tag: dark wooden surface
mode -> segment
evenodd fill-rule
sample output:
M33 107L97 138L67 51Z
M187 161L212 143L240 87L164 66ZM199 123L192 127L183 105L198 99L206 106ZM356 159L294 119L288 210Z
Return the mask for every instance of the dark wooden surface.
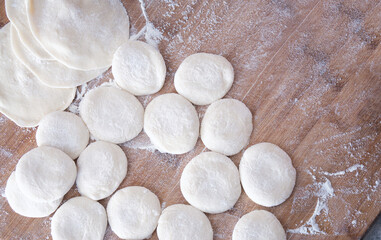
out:
M297 229L304 226L309 230L318 229L314 234L301 234L288 232L288 239L359 239L364 233L381 210L381 45L381 5L379 0L347 0L343 1L315 0L193 1L145 1L149 19L158 30L162 32L159 48L165 59L168 72L165 85L159 93L174 92L173 77L178 66L185 57L195 52L206 52L224 55L233 64L235 71L235 82L227 96L241 100L249 107L254 116L254 128L249 145L264 141L278 144L290 155L297 170L297 182L294 192L286 202L277 207L267 208L256 205L243 193L233 209L221 214L208 215L215 231L214 239L231 239L231 233L240 216L255 209L267 209L276 215L286 230ZM205 149L200 139L194 150L187 154L174 156L151 150L146 136L143 132L138 138L123 146L129 161L128 175L120 187L139 185L147 187L157 194L164 206L185 202L178 185L182 170L191 159ZM7 179L24 153L35 147L35 129L21 129L2 115L0 121L0 186L3 194ZM0 199L0 239L50 239L50 217L39 219L24 218L13 213L3 195ZM139 1L123 1L130 17L132 34L137 33L145 24ZM0 27L8 22L4 9L4 0L0 0ZM112 79L110 70L100 81L91 82L90 87ZM323 189L330 183L334 192L330 196ZM105 239L118 239L108 228ZM78 194L74 187L66 196L65 200ZM145 106L154 96L139 98ZM242 152L231 158L238 165ZM197 107L201 118L206 107ZM323 206L318 216L314 217L314 212ZM108 199L100 201L105 207ZM317 227L313 228L307 223L315 223ZM158 239L155 232L151 239Z

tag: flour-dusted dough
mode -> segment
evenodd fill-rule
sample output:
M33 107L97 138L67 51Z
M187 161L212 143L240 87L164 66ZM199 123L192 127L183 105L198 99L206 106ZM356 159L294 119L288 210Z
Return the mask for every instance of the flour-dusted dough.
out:
M112 72L117 84L122 88L137 96L152 94L158 92L163 86L166 74L166 68L164 60L159 51L149 44L139 41L129 41L118 48L118 49L114 55L112 65Z
M275 145L270 143L259 143L248 148L244 153L241 160L239 168L242 185L246 193L254 202L263 206L270 207L278 205L284 202L291 194L295 185L296 175L296 171L292 164L291 158L282 149Z
M194 104L199 105L207 105L223 97L228 92L232 85L234 78L234 71L232 66L228 60L221 56L207 53L197 53L187 57L183 62L182 62L177 71L174 78L174 84L177 92L182 95Z
M17 164L15 174L18 187L22 192L30 198L36 201L41 201L50 202L62 198L70 189L75 182L76 174L76 167L72 159L62 151L52 147L42 146L31 150L22 156Z
M161 210L160 202L157 196L149 190L143 187L135 186L127 187L117 191L110 199L107 206L107 211L109 223L113 231L119 238L126 239L142 239L149 238L155 229L157 225Z
M68 155L73 159L76 159L79 155L86 147L89 141L89 133L87 128L81 118L76 115L72 113L68 112L57 111L49 114L42 119L39 124L36 134L36 141L38 146L47 146L54 147L64 152Z
M11 33L11 43L13 51L18 60L19 60L24 64L26 68L32 72L41 82L50 87L59 88L69 88L78 86L91 80L103 73L106 69L100 69L88 71L84 71L72 69L67 67L59 62L55 60L43 60L39 59L30 52L22 43L16 30L12 24Z
M24 67L14 55L11 48L10 33L11 24L6 24L0 31L0 111L18 125L22 127L35 127L45 115L51 112L64 109L69 106L75 95L75 88L65 89L57 89L48 87L44 85L28 70Z
M236 154L243 149L248 142L253 128L252 121L252 114L245 104L235 99L223 99L215 102L208 107L201 124L201 138L206 147L211 150L228 156Z
M80 194L88 197L94 200L99 200L110 196L118 187L125 177L127 172L127 157L121 148L115 144L99 141L91 144L83 151L77 161L78 172L77 175L76 183Z
M51 232L53 240L103 240L107 225L107 216L104 207L99 203L85 197L75 197L66 202L57 210L52 219L51 226Z
M177 94L170 93L168 94L164 94L157 97L150 102L146 108L144 119L144 129L154 146L160 151L175 154L183 154L193 149L197 141L199 134L199 120L198 115L193 105L183 97Z
M27 0L27 11L30 27L34 35L49 53L61 62L71 68L82 70L90 70L108 67L111 65L113 55L117 48L129 39L129 21L127 13L122 3L118 0L104 0L95 2L92 0Z
M190 205L179 204L175 204L170 206L163 210L162 215L160 216L158 225L157 229L157 233L159 240L179 240L177 239L186 240L213 240L213 231L209 220L204 213Z
M241 193L241 189L239 173L237 168L229 158L221 154L213 152L204 152L192 159L183 170L180 182L181 191L186 200L192 205L202 211L209 213L220 213L228 210L234 206Z
M10 20L12 24L17 30L19 34L20 38L22 42L25 46L37 59L50 60L54 59L41 45L34 36L30 28L26 10L26 0L5 0L5 6L8 19Z
M17 184L14 171L10 176L7 182L5 190L5 195L9 204L14 211L19 214L26 217L36 218L45 217L49 215L57 209L62 200L62 198L55 200L51 202L38 202L31 199L26 195L22 193Z
M281 224L275 216L271 213L267 211L263 210L255 210L241 217L237 223L233 231L232 240L254 240L286 240L286 235L284 230Z
M144 108L138 100L132 95L126 91L113 87L99 87L87 93L80 104L80 114L90 131L95 137L96 139L111 142L116 144L125 142L130 140L137 136L141 131L143 127Z

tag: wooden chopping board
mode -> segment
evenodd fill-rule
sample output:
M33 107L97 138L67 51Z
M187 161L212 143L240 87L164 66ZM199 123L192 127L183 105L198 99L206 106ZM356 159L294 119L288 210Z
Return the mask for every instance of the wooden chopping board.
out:
M265 209L275 214L288 232L288 239L359 239L381 211L381 0L283 0L223 1L171 0L155 1L145 1L148 18L158 31L148 31L147 37L157 43L165 59L168 73L164 87L157 95L139 98L145 106L154 97L163 93L174 92L173 75L184 58L196 52L206 52L224 55L233 64L235 71L235 82L226 97L240 99L252 110L254 127L249 146L262 141L271 142L280 146L290 155L297 170L297 182L293 193L289 199L278 207L266 208L255 204L243 193L234 208L222 214L208 215L214 230L214 239L230 239L235 224L241 216L255 209ZM184 155L161 154L153 149L146 135L142 132L138 137L122 146L128 158L128 175L119 188L134 185L145 186L157 194L164 207L177 203L187 203L180 192L179 181L182 170L193 157L206 150L200 139L194 150ZM11 210L3 194L7 179L24 153L35 147L35 128L20 128L4 116L0 115L0 220L0 239L50 239L50 217L35 219L21 217ZM130 16L132 36L146 25L139 1L122 1ZM100 78L90 83L87 88L91 88L113 78L110 70ZM4 8L4 0L0 0L0 27L8 22ZM65 197L66 200L79 194L74 187ZM105 239L118 239L108 227ZM231 158L238 167L242 152ZM201 118L207 107L197 107ZM105 207L109 199L100 201ZM158 239L155 232L151 239Z

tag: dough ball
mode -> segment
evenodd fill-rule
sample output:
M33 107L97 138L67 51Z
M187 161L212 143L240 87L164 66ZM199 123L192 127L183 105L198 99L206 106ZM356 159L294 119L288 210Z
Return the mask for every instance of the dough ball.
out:
M127 172L127 157L121 148L115 144L99 141L91 144L83 151L77 161L78 172L77 175L76 183L80 194L88 197L94 200L99 200L110 196L118 187L125 177Z
M149 137L153 145L161 152L176 154L182 154L191 151L194 147L197 141L199 134L199 119L196 110L192 104L183 97L177 94L171 93L167 94L164 94L157 97L150 102L146 108L144 119L144 128L146 133Z
M295 185L296 175L296 171L288 154L276 145L269 143L259 143L248 148L243 155L240 164L239 169L242 185L249 198L256 203L263 206L270 207L278 205L284 202L291 194Z
M40 60L52 60L54 59L41 45L34 36L31 31L26 10L26 0L5 0L5 7L7 16L11 23L13 27L17 29L20 39L23 44L31 53L34 57Z
M52 219L51 224L51 232L53 240L103 240L107 225L107 216L104 207L99 203L85 197L75 197L66 202L57 210Z
M204 213L193 207L193 206L181 204L176 204L170 206L163 210L162 214L159 219L157 230L158 240L177 240L179 239L184 240L213 240L213 232L212 227L209 220Z
M149 190L143 187L135 186L127 187L117 191L110 199L107 206L108 219L112 230L119 238L126 239L142 239L149 238L155 229L157 225L161 210L160 202L157 196Z
M57 209L62 200L62 198L55 200L51 202L38 202L30 198L26 195L22 193L17 184L16 179L14 171L10 176L7 182L5 190L5 194L8 202L11 208L17 213L23 216L27 217L36 218L45 217L49 215Z
M23 63L26 68L30 71L43 83L47 86L57 88L66 88L75 87L87 82L93 79L98 76L102 73L108 69L100 69L88 71L84 71L72 69L69 68L59 62L55 60L42 60L35 56L25 47L20 38L20 35L12 25L11 32L11 41L12 49L14 53L18 60Z
M158 92L163 86L166 74L166 68L164 60L159 51L149 44L139 41L129 41L118 48L118 49L114 55L112 65L112 72L117 84L122 88L137 96L152 94Z
M89 141L89 133L87 128L81 118L76 115L72 113L68 112L57 111L49 114L44 117L40 122L36 134L36 141L38 146L47 146L54 147L64 152L68 155L75 160L87 145Z
M180 183L182 194L189 203L202 211L209 213L220 213L228 210L234 206L241 193L241 189L239 173L237 168L229 158L221 154L213 152L204 152L192 159L183 170Z
M140 133L143 127L143 123L144 109L142 105L136 98L136 97L125 91L114 87L98 87L87 93L80 104L80 114L87 126L90 132L94 135L96 139L116 143L123 143L132 139Z
M47 51L58 60L70 68L81 70L90 70L108 67L111 65L113 55L117 48L129 39L129 21L127 13L122 3L118 0L104 0L95 2L88 0L61 0L57 1L53 0L29 0L27 3L27 13L31 30L33 34Z
M62 151L52 147L42 146L31 150L21 157L16 167L16 172L15 172L17 184L21 191L30 198L36 201L50 202L62 198L71 188L75 181L77 171L73 160Z
M221 56L207 53L197 53L188 57L182 62L177 71L174 78L174 84L177 92L186 98L194 104L199 105L207 105L223 97L228 92L232 85L234 78L234 71L232 66L228 60Z
M6 24L0 31L0 112L7 116L19 126L24 127L35 127L45 115L51 112L66 109L72 101L75 95L75 88L61 89L47 87L43 84L30 72L19 61L14 54L11 47L11 24Z
M205 113L201 126L201 138L205 146L210 150L221 153L228 156L236 154L243 149L248 142L253 129L252 120L252 114L245 104L235 99L223 99L217 101L210 105Z
M271 213L267 211L263 210L255 210L241 217L237 223L233 231L232 240L253 240L251 239L260 240L286 240L286 235L284 230L281 224L275 216Z

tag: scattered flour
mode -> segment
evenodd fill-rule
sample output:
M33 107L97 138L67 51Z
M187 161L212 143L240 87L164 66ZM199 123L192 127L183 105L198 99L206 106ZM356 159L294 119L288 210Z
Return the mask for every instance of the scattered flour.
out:
M325 171L321 171L320 173L327 176L342 176L346 173L350 173L356 171L357 169L364 170L365 166L362 164L356 164L350 167L345 170L332 173Z
M317 198L317 202L313 213L311 217L301 226L295 229L288 229L287 232L291 233L309 235L317 235L319 234L326 235L327 233L321 230L317 222L316 217L321 215L324 211L328 216L329 210L327 203L329 199L335 196L333 188L330 181L326 177L324 182L317 182L314 184L316 191L314 194Z
M161 31L154 26L152 22L151 23L149 19L146 11L146 7L144 1L145 0L139 0L143 16L144 16L146 24L145 25L139 32L139 33L134 36L130 37L134 40L138 39L144 32L144 36L147 43L157 48L158 48L158 45L163 38L163 35Z

